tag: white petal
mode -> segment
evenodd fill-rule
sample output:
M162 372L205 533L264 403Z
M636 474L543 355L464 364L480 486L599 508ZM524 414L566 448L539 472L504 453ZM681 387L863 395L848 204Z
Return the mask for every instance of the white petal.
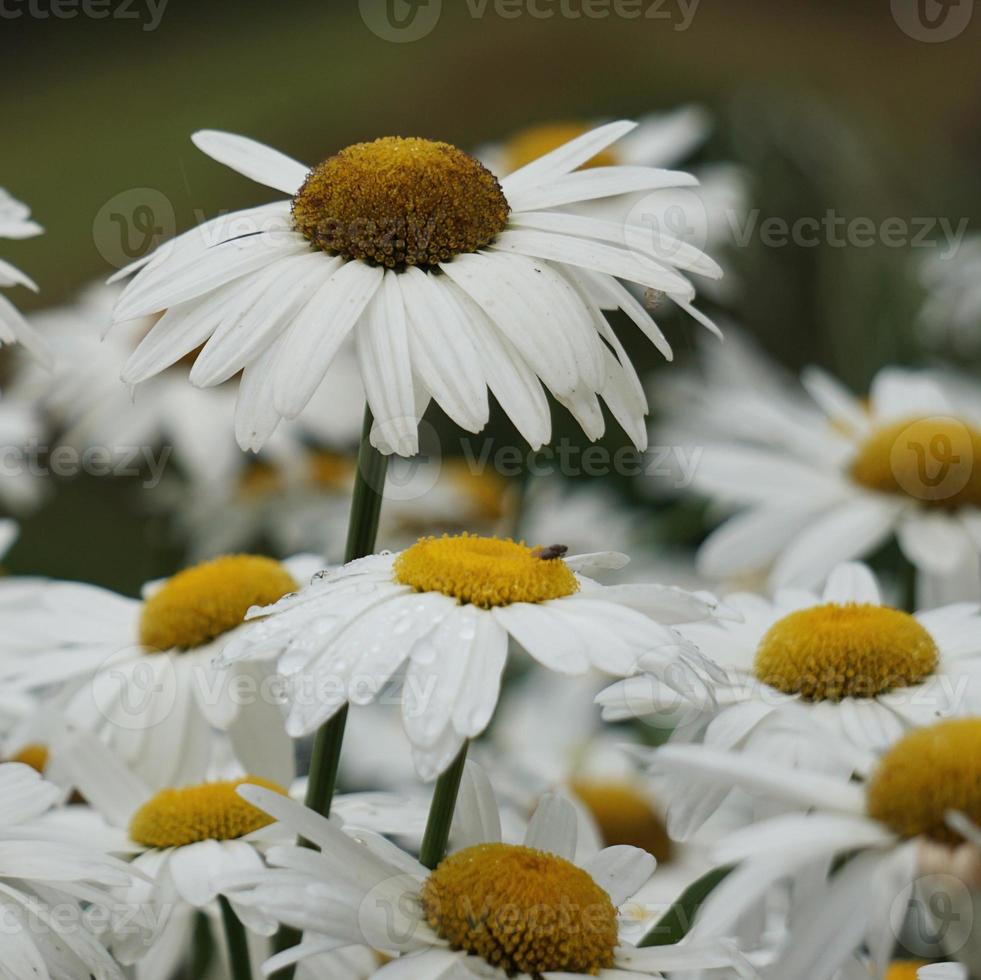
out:
M849 562L840 565L833 569L826 583L823 595L823 602L841 604L854 603L874 605L881 605L881 595L878 583L874 574L869 567L861 563Z
M201 130L192 135L192 141L204 153L248 178L292 196L298 192L306 178L309 168L278 151L246 137L215 130Z

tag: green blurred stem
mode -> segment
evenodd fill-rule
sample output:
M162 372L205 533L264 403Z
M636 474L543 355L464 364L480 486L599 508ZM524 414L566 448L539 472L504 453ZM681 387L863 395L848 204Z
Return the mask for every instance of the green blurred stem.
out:
M225 896L219 895L219 902L228 951L231 980L252 980L252 973L245 928L233 910L229 901Z
M437 780L431 804L426 828L420 851L420 863L431 870L436 868L445 856L459 789L467 757L468 743L464 743L456 758Z
M715 889L734 869L729 866L712 870L691 884L638 943L638 947L670 946L678 943L687 935L702 904Z
M388 462L388 458L371 445L370 439L373 417L371 410L366 405L347 535L345 563L374 553ZM346 704L318 730L313 744L307 792L305 802L308 807L325 816L329 816L335 788L348 711ZM302 937L297 930L282 926L274 940L278 952L298 944ZM293 968L286 968L275 975L276 980L288 980L293 974ZM310 842L301 840L303 846L313 846Z
M911 613L915 612L917 608L917 580L918 574L916 566L901 552L900 557L898 578L900 583L900 596L901 608Z

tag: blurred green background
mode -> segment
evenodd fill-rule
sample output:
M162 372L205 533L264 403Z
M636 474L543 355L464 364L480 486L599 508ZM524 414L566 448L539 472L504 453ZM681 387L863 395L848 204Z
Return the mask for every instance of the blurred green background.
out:
M32 275L42 287L36 298L19 289L13 298L26 310L65 301L83 284L114 271L105 257L118 254L120 229L105 221L107 203L152 191L169 203L177 230L219 212L269 200L271 193L202 156L188 141L192 130L208 127L242 132L311 163L352 142L387 134L422 135L472 147L540 121L639 115L697 101L717 120L711 139L691 163L732 160L747 170L751 208L789 220L833 210L844 216L976 219L981 211L981 72L979 16L960 36L943 43L922 43L900 30L887 2L700 0L685 31L676 0L663 3L664 19L500 17L491 1L483 17L473 17L474 0L444 0L441 18L429 36L411 43L395 44L371 33L354 2L197 2L170 0L155 31L145 31L145 0L130 8L144 19L0 19L4 50L0 65L3 139L0 184L31 205L47 234L31 241L4 244L4 256ZM724 313L748 328L785 364L822 363L859 389L882 362L921 358L910 328L921 297L908 248L767 248L754 241L719 257L737 276L741 289ZM159 520L149 520L129 488L81 478L60 489L41 511L23 522L23 537L8 560L9 569L92 579L131 591L141 579L170 570L181 554ZM672 340L684 351L698 328L682 321L670 325ZM649 368L658 362L653 350L635 344L630 350Z

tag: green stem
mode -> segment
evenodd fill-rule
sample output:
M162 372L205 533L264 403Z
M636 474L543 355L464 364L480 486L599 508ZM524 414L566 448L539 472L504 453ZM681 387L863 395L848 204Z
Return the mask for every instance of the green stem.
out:
M899 575L901 588L900 601L903 609L913 614L917 608L917 567L902 554L900 561Z
M456 758L437 780L431 804L426 828L420 851L420 862L430 870L435 869L445 855L460 785L467 757L468 743L464 744Z
M677 944L687 935L701 906L712 892L734 869L730 866L712 870L691 884L638 943L638 947L668 946Z
M388 459L371 445L369 440L374 416L366 405L348 528L345 563L374 553L384 488ZM305 805L322 815L329 816L335 788L348 711L345 704L317 732L313 744ZM282 925L274 941L277 952L300 943L302 936L298 931ZM295 970L290 967L276 973L275 980L289 980ZM313 846L309 841L300 840L302 846Z
M232 908L230 903L225 896L219 895L219 902L228 950L231 980L252 980L252 973L245 929Z

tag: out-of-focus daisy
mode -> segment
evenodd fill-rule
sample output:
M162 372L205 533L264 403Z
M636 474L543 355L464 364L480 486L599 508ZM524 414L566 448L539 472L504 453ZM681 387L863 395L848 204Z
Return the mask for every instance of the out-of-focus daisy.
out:
M932 255L919 265L920 278L928 294L919 313L919 323L924 341L932 347L941 349L950 357L976 356L981 350L981 250L981 235L968 236L952 253Z
M39 337L17 309L4 295L0 292L0 345L19 343L33 356L44 364L51 364L51 352L45 341ZM30 209L0 186L0 239L21 240L41 234L43 229L30 218ZM31 278L0 257L0 288L23 286L36 292L38 288Z
M32 472L38 450L42 446L44 430L41 417L32 401L8 390L0 398L0 449L4 454L3 472L0 476L0 504L11 511L19 513L29 510L38 503L42 495L42 481L38 472ZM37 367L38 374L46 373L44 369Z
M665 746L656 753L654 769L672 773L712 795L734 789L804 812L785 814L742 829L718 843L713 852L718 864L739 866L708 898L690 935L695 941L725 935L736 918L764 896L775 883L789 879L806 884L783 951L772 974L787 980L822 980L832 975L864 940L880 977L892 956L901 921L914 890L942 886L952 914L941 936L953 956L978 968L981 938L971 926L981 887L981 717L948 720L908 733L882 756L866 784L844 782L817 772L699 746ZM831 869L823 884L812 875L816 867Z
M402 715L420 775L431 780L448 766L466 740L481 734L496 706L510 638L548 669L567 674L583 674L592 667L616 676L629 675L647 662L668 661L690 647L669 625L713 616L713 599L660 585L602 586L579 573L585 569L622 566L626 556L609 553L564 558L564 549L532 548L514 541L465 535L422 539L400 553L369 556L322 575L298 593L249 614L260 622L224 646L224 662L275 656L290 686L287 730L296 737L313 731L347 703L366 704L376 700L397 672L403 672Z
M291 196L289 200L225 216L200 226L122 272L137 273L115 308L117 321L167 311L126 364L122 377L133 384L146 380L203 345L189 376L193 384L218 385L243 369L236 428L242 447L259 448L282 417L293 418L305 409L346 337L354 337L369 405L376 419L371 441L384 451L412 456L418 449L418 420L432 398L466 431L480 431L487 422L489 388L525 438L537 448L551 437L548 406L541 382L573 413L591 439L605 429L598 395L637 444L646 445L642 422L647 407L636 373L601 311L621 307L664 353L670 351L656 323L619 280L657 290L710 326L692 305L696 291L681 270L717 277L722 270L702 252L673 235L563 212L563 205L637 191L689 186L696 181L688 174L645 167L575 169L636 128L631 122L616 122L586 133L499 181L476 160L449 144L414 138L387 138L348 147L312 169L250 139L212 131L196 133L198 148L243 174Z
M222 893L218 882L230 873L258 870L264 866L263 854L271 846L293 842L294 833L245 801L235 790L246 782L286 796L287 789L249 774L154 791L101 742L87 733L73 733L55 747L61 766L87 802L118 835L117 852L133 856L133 865L144 877L116 896L147 924L147 930L114 936L113 951L123 965L139 963L141 980L171 977L193 943L194 912L204 912L216 928L220 920L217 898ZM377 793L337 797L334 803L335 820L385 833L421 827L425 817L421 808ZM276 924L249 906L241 906L230 896L233 912L258 936L270 936ZM87 814L69 814L63 826L85 832Z
M699 552L700 568L708 575L722 578L769 568L771 586L815 586L841 561L867 556L894 537L929 589L951 589L953 598L977 598L981 591L981 398L961 387L949 390L935 373L886 368L874 378L867 403L859 400L828 376L815 370L804 373L803 382L825 416L812 424L788 416L771 429L772 447L740 441L704 443L691 476L691 488L709 498L717 507L738 512L709 536Z
M122 980L123 975L95 934L93 924L106 912L115 909L110 890L131 885L134 877L125 864L90 845L70 838L41 820L62 797L59 788L42 780L32 768L17 764L4 764L0 766L0 831L3 840L4 860L0 878L0 904L4 925L0 933L0 977L9 980L46 976L75 980Z
M699 179L698 187L665 189L654 193L639 192L565 205L562 210L614 220L632 219L632 223L704 244L722 245L732 236L733 216L743 213L746 198L745 179L736 167L724 163L698 167L694 172ZM711 128L710 115L700 106L690 105L669 112L653 113L640 119L634 131L585 162L581 169L609 166L667 167L680 165L706 140ZM564 121L528 126L503 141L479 148L478 156L498 177L504 177L592 129L596 124ZM728 275L724 281L707 283L705 290L713 294L729 287Z
M721 670L707 671L692 663L675 668L671 685L655 676L627 678L605 691L599 699L609 720L656 714L668 706L673 712L687 695L693 708L687 720L705 740L724 748L739 748L751 740L755 752L817 768L822 762L844 768L843 777L866 770L875 750L886 748L910 729L948 717L981 714L981 618L977 604L961 603L912 615L883 604L877 580L865 565L846 564L834 569L822 594L785 589L772 600L746 593L726 596L722 601L742 618L676 628ZM828 734L855 748L849 758L837 759L828 749ZM689 686L679 676L682 669L692 672ZM810 719L806 725L796 724L803 711ZM797 728L797 737L788 737L788 729Z
M628 846L607 848L580 866L576 864L576 816L569 802L555 796L545 798L532 819L522 845L502 843L500 821L493 795L485 792L471 799L466 832L460 835L459 847L431 872L387 840L367 834L350 835L315 813L259 787L241 787L240 796L321 847L321 859L315 864L297 847L273 848L268 854L269 870L230 878L226 886L243 903L306 933L305 942L265 964L269 972L320 951L364 943L395 958L375 976L434 978L450 976L519 977L594 975L611 978L659 975L658 970L731 966L739 956L722 945L638 949L622 940L617 910L651 875L656 862L649 854Z
M144 599L131 599L94 586L74 583L40 583L37 603L21 611L14 609L4 618L23 644L20 655L5 658L0 670L5 685L15 691L50 689L57 691L66 717L81 728L98 732L151 787L198 782L208 773L221 732L228 732L237 758L248 771L289 784L293 770L293 746L283 730L279 693L271 670L265 664L242 664L229 673L212 663L223 644L240 628L249 607L266 605L295 590L321 566L319 559L301 555L282 563L256 556L236 555L194 566L146 588Z

